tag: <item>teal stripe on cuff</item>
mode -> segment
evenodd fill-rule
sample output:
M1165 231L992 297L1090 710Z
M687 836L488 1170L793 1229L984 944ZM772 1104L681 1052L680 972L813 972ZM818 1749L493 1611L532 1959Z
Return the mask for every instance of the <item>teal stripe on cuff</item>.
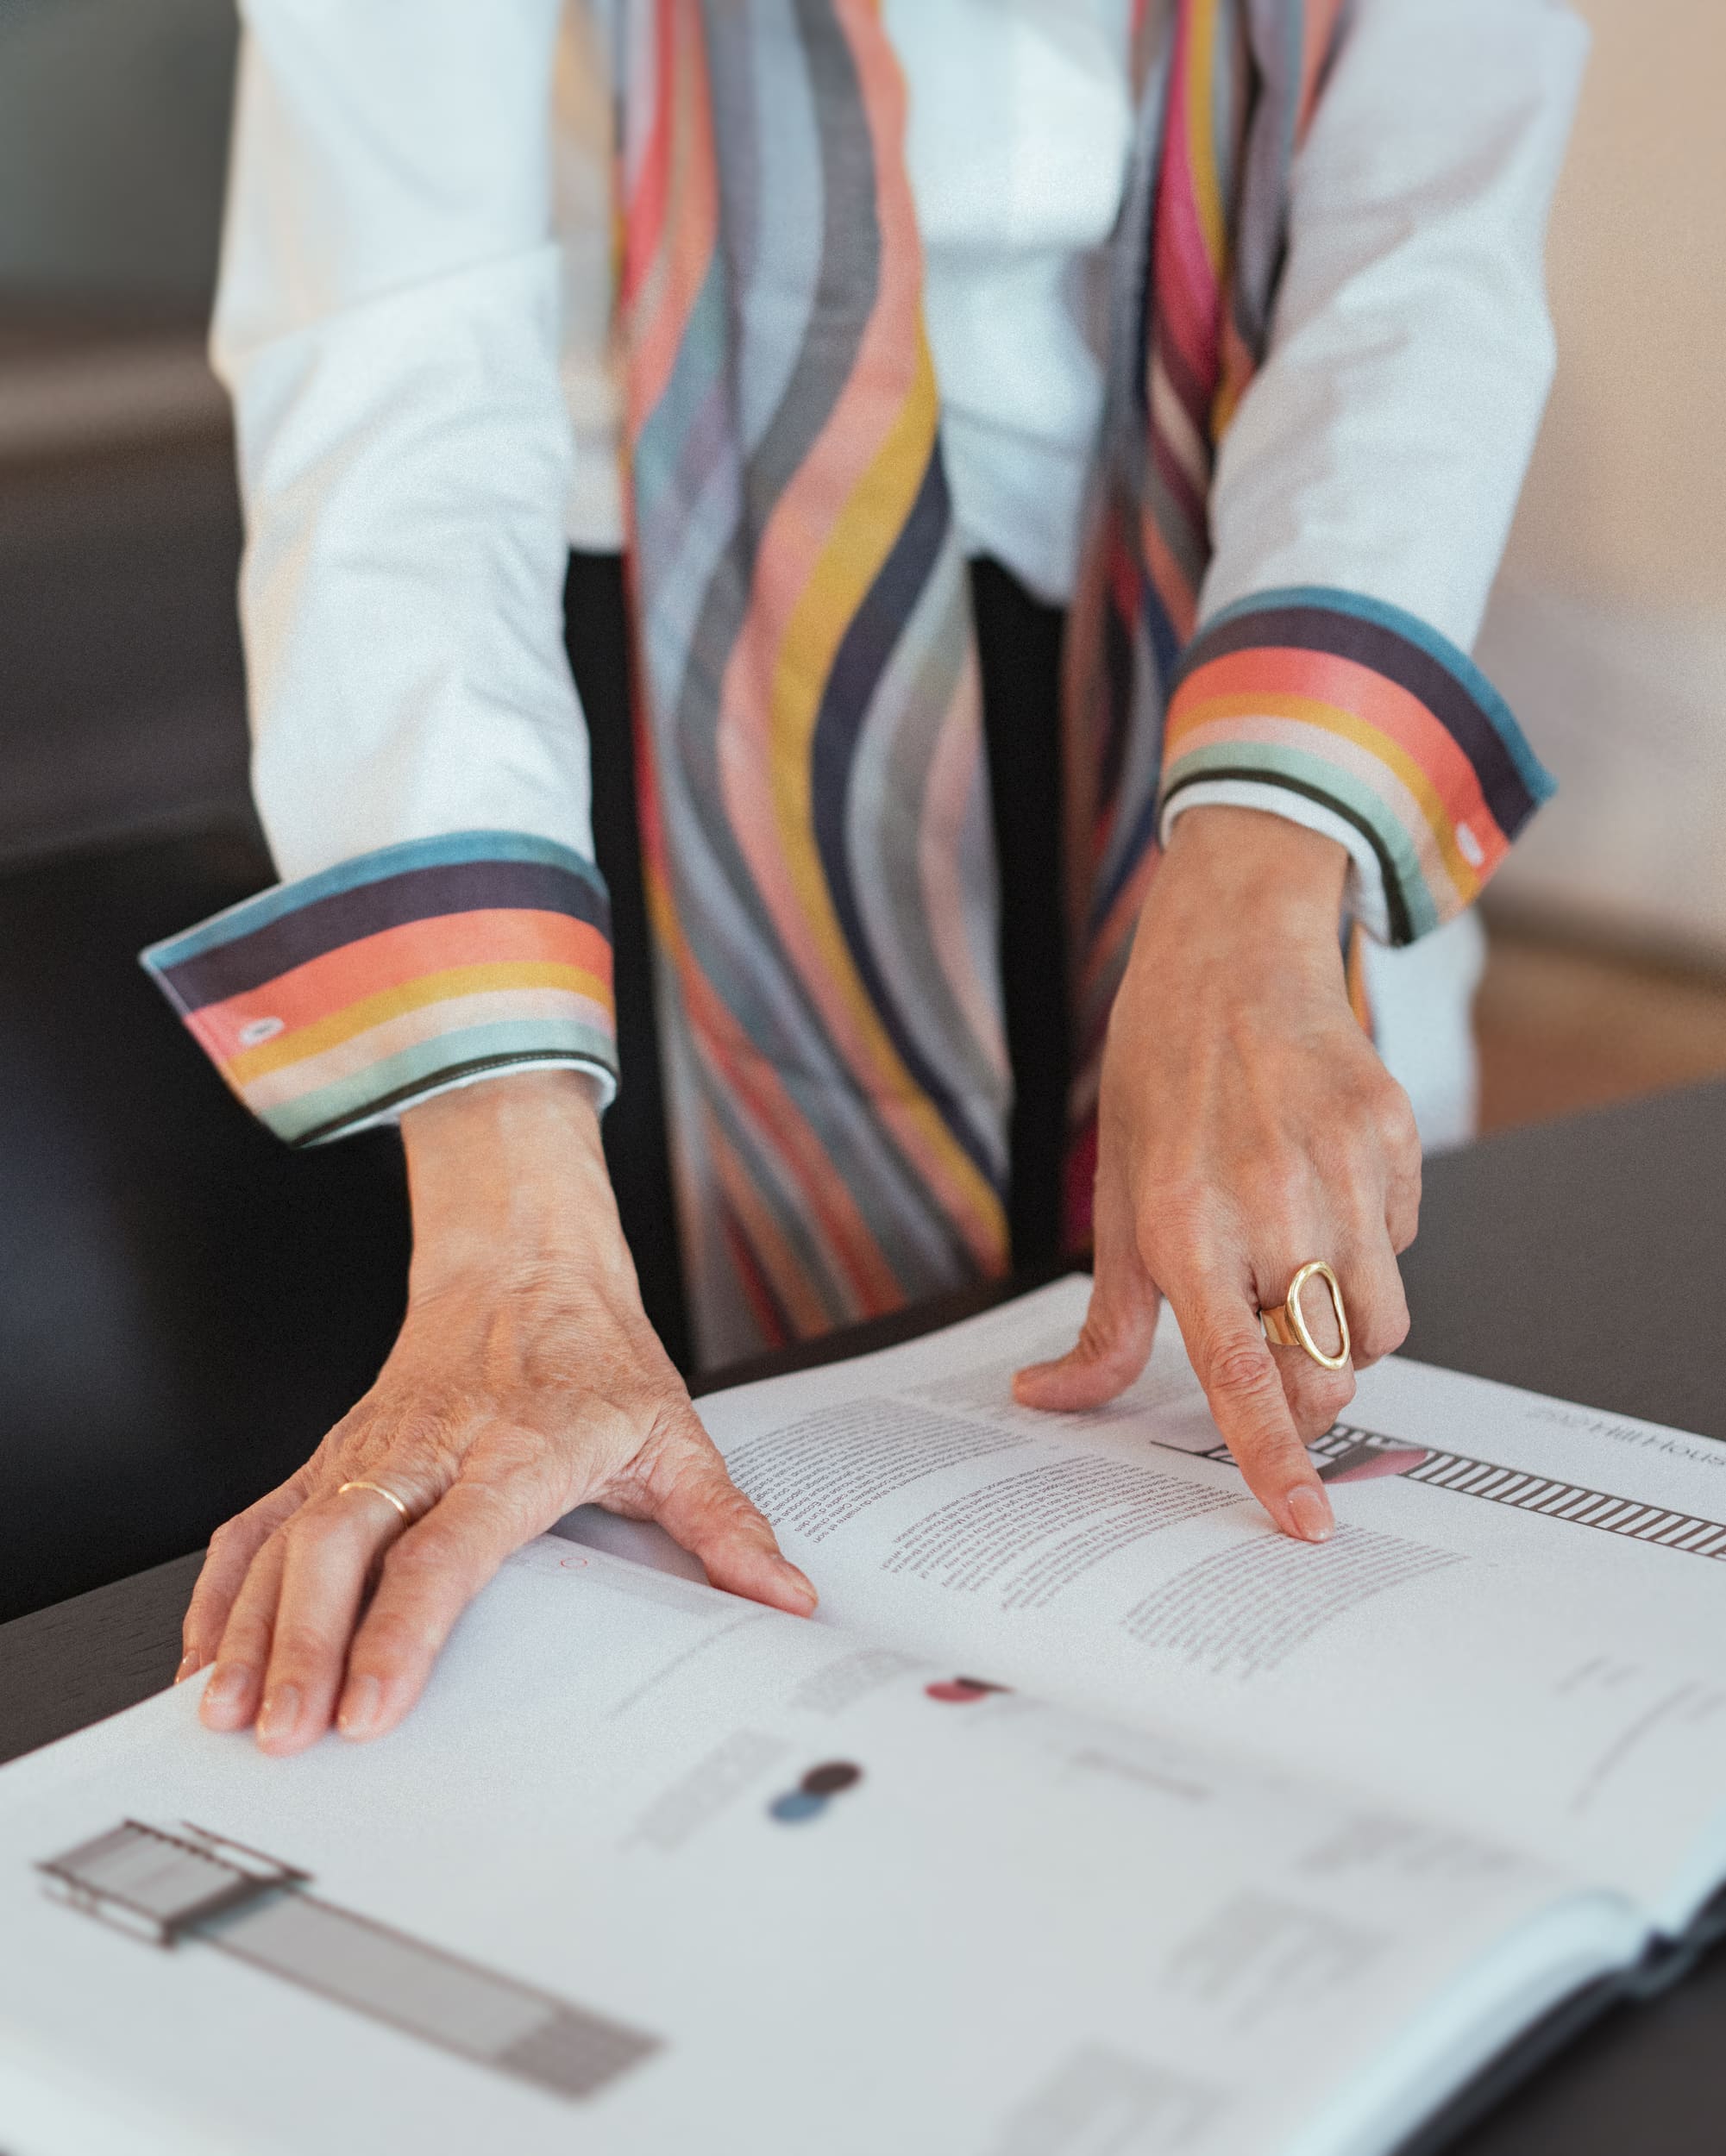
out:
M1408 943L1439 924L1447 915L1432 890L1404 822L1380 796L1321 755L1291 749L1280 744L1233 741L1180 755L1168 769L1160 797L1164 810L1184 787L1206 779L1227 779L1284 786L1333 809L1367 837L1380 862L1394 943Z
M276 1135L295 1147L321 1143L361 1123L399 1108L455 1078L527 1062L571 1062L590 1069L601 1082L603 1107L615 1094L615 1047L609 1035L594 1026L537 1018L505 1021L460 1030L383 1059L362 1071L274 1106L254 1110Z

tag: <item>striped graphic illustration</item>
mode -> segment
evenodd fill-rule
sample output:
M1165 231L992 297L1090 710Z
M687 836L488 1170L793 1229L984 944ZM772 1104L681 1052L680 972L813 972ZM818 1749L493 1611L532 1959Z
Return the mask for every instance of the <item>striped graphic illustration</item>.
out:
M609 1099L615 1072L608 906L592 864L564 846L516 833L482 830L388 848L254 898L143 954L143 960L238 1097L285 1140L312 1144L379 1119L401 1102L464 1077L514 1066L581 1065L599 1075Z
M1702 1557L1726 1560L1726 1524L1438 1448L1424 1448L1361 1427L1339 1423L1307 1449L1319 1462L1321 1479L1332 1480L1327 1468L1343 1467L1346 1479L1366 1478L1374 1455L1391 1458L1396 1477L1566 1523L1604 1532ZM1217 1446L1202 1457L1233 1464L1227 1446Z

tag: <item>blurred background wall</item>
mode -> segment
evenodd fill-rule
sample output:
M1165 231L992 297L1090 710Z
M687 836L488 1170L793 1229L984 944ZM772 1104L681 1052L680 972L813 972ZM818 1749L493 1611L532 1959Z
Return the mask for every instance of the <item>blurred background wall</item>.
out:
M1481 652L1526 711L1566 783L1566 810L1535 825L1501 884L1504 903L1717 960L1726 959L1726 8L1647 0L1580 0L1597 41L1575 139L1551 232L1550 279L1561 364Z
M224 401L203 360L203 335L216 260L235 34L229 0L0 0L0 864L113 839L246 817L242 686L231 590L239 533Z
M1548 276L1560 359L1553 393L1478 652L1560 780L1561 794L1535 821L1494 886L1495 967L1480 1005L1489 1117L1498 1121L1726 1068L1726 8L1715 0L1572 0L1593 29L1594 50L1552 225Z
M220 0L0 0L0 284L11 291L126 297L159 307L197 310L207 298L217 239L235 38L233 9Z

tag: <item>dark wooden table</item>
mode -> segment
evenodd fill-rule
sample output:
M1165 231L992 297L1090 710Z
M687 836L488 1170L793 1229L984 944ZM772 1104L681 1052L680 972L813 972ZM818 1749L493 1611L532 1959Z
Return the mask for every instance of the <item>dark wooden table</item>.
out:
M1435 1363L1726 1439L1726 1377L1720 1343L1726 1309L1726 1087L1715 1085L1505 1136L1428 1165L1421 1238L1403 1265L1415 1323L1408 1352ZM1615 2010L1447 2145L1459 2156L1706 2156L1726 2148L1726 1948L1656 2002ZM167 1682L179 1655L179 1621L199 1558L194 1554L0 1626L0 1760L17 1755L134 1703ZM981 1294L864 1327L733 1374L755 1376L888 1344L998 1299Z

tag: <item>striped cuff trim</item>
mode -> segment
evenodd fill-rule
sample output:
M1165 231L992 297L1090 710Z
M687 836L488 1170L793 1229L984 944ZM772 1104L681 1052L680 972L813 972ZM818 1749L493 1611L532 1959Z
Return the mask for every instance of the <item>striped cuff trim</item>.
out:
M142 960L236 1094L278 1134L293 1144L313 1144L394 1112L416 1097L493 1069L568 1062L590 1069L610 1100L616 1072L608 905L595 868L572 849L519 834L478 831L392 847L265 893L142 954Z
M1184 655L1167 712L1162 809L1192 785L1225 780L1277 784L1322 805L1359 832L1380 864L1392 940L1405 943L1452 916L1474 899L1532 812L1553 789L1502 700L1466 655L1412 616L1358 595L1314 587L1262 593L1215 616Z

